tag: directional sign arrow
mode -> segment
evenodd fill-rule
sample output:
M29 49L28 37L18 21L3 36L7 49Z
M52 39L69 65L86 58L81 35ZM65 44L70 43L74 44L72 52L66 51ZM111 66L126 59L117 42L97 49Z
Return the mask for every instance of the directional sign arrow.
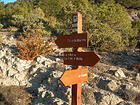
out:
M93 66L99 62L100 61L100 57L94 52L64 52L64 64L70 65L74 65L87 66Z
M65 85L63 86L68 86L79 83L88 81L88 68L82 68L78 69L65 71L61 78L60 77L61 82Z
M62 35L58 36L56 41L55 42L59 48L63 48L78 47L88 47L88 37L87 33L83 33L77 34L79 33L72 33L74 34L66 35Z

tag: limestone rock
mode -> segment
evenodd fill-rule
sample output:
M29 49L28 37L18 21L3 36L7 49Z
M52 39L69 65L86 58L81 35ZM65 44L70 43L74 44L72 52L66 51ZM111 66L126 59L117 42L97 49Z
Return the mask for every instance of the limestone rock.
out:
M56 62L59 62L61 60L58 58L56 58Z
M114 91L118 89L118 86L114 80L110 81L107 85L107 88L112 91Z
M126 85L125 91L124 89L126 96L127 94L128 100L129 100L133 101L137 99L139 96L140 98L140 88L139 87L135 87L131 85Z
M54 51L52 56L48 55L44 56L39 56L34 60L26 61L28 60L22 60L16 56L15 55L16 50L13 48L16 48L16 44L15 42L14 35L10 35L5 37L5 39L0 48L0 85L4 85L8 86L13 85L22 86L26 86L28 91L35 97L32 101L31 105L70 105L71 101L71 88L70 86L66 87L61 83L60 78L64 71L66 70L70 70L72 69L70 65L64 65L60 56L62 56L64 51L62 49L58 49L57 46L54 46L55 51ZM129 72L125 72L126 76L125 75L123 71L126 71L120 67L116 66L111 66L107 64L103 63L106 61L107 56L109 55L109 61L117 65L121 65L121 66L133 64L136 60L135 58L139 57L140 55L140 50L137 51L133 50L128 50L124 51L116 52L111 52L107 55L108 54L103 54L106 56L100 56L103 58L101 62L103 62L99 64L94 68L97 68L90 73L95 74L90 77L91 80L88 82L83 84L82 87L82 105L121 105L124 101L124 105L127 104L126 100L122 97L121 96L122 95L127 96L130 101L132 100L133 101L140 100L139 98L140 91L139 93L139 88L132 85L127 85L122 89L120 86L122 94L120 95L119 94L119 90L118 86L123 85L129 82L131 83L135 82L135 80L139 82L139 76L138 72L136 77L133 76L137 73L133 71L131 75L133 80L126 78L125 77L129 75ZM137 17L137 14L133 13L132 12L133 17L131 18L133 19ZM111 57L110 53L115 59ZM92 68L91 70L88 71L92 71Z
M121 78L125 78L126 77L124 73L120 68L119 70L118 70L115 72L115 76Z
M97 87L101 89L107 90L107 84L111 81L109 80L100 79L98 83L97 82Z
M137 73L136 78L136 80L140 81L140 73Z
M114 71L116 71L118 68L114 66L111 66L109 70Z
M3 85L9 86L14 85L19 86L19 81L18 81L14 79L9 77L9 78L4 79L0 79L0 84Z
M69 105L67 104L63 101L58 98L55 98L54 100L54 104L59 105Z
M40 63L46 60L46 58L40 55L41 56L37 56L35 60L37 63Z
M0 50L0 58L2 58L5 54L5 50Z
M44 98L46 94L46 91L43 91L41 97Z
M18 71L14 69L10 68L12 69L9 68L8 73L9 78L10 77L14 77L16 73L17 75Z
M133 103L123 101L117 104L118 105L136 105Z
M30 84L28 80L27 79L25 80L19 81L19 85L21 86L25 86L30 87Z
M85 85L82 85L82 105L96 105L96 101L95 97L93 93L93 89L89 86L88 85L83 83Z
M115 95L110 93L109 93L105 95L102 95L102 98L99 104L100 105L116 105L122 101L124 101L122 99Z
M19 81L22 81L26 79L27 73L29 71L23 71L19 73L17 73L13 76Z

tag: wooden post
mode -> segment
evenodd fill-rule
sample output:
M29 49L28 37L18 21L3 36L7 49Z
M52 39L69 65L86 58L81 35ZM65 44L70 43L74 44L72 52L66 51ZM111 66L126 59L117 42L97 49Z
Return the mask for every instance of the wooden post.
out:
M72 105L81 105L81 95L82 83L77 83L79 84L72 85ZM73 17L72 32L75 33L82 33L82 13L81 15L79 12L75 14L74 13ZM77 47L79 48L73 48L73 52L82 52L82 47ZM72 70L73 69L83 68L81 66L72 66Z

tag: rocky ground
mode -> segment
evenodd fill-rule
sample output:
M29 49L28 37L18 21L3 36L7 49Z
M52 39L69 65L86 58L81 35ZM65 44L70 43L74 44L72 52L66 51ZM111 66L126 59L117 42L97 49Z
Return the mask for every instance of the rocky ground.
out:
M59 80L64 71L71 69L71 66L67 66L63 64L63 61L61 57L59 57L64 51L55 47L56 51L51 55L38 56L34 61L28 61L19 59L15 54L16 50L17 50L15 42L16 38L15 36L16 32L0 32L0 34L3 34L4 39L2 45L0 49L0 88L2 89L6 87L12 86L12 90L14 85L15 89L17 89L17 86L26 91L24 94L30 93L30 96L26 98L31 101L27 101L25 104L23 101L23 97L16 95L15 103L11 105L29 105L44 105L71 105L71 86L65 87ZM97 65L93 67L89 67L89 81L82 84L82 105L140 105L140 69L136 67L138 65L131 65L140 63L140 49L129 49L129 50L110 52L98 52L99 56L101 57L101 61ZM4 91L0 91L0 102L6 100L8 104L8 99L5 94L10 94L8 93L4 93ZM8 105L5 101L3 105ZM18 90L19 93L24 92ZM24 99L26 102L25 98Z

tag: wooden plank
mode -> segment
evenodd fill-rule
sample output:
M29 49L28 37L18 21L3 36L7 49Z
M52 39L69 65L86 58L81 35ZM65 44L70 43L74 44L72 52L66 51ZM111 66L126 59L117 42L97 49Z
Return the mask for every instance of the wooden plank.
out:
M100 57L94 52L64 52L64 64L70 65L74 65L87 66L93 66L99 62L100 61Z
M82 84L81 83L77 83L79 84L72 85L72 105L81 105L81 97L82 89L81 91L82 87Z
M82 68L78 69L65 71L61 78L60 77L61 82L65 85L63 86L70 86L71 85L80 83L88 81L88 68Z
M75 33L68 35L64 35L58 36L56 42L55 40L56 45L60 48L64 48L77 47L88 47L88 37L87 33L83 33L77 34L79 33Z

